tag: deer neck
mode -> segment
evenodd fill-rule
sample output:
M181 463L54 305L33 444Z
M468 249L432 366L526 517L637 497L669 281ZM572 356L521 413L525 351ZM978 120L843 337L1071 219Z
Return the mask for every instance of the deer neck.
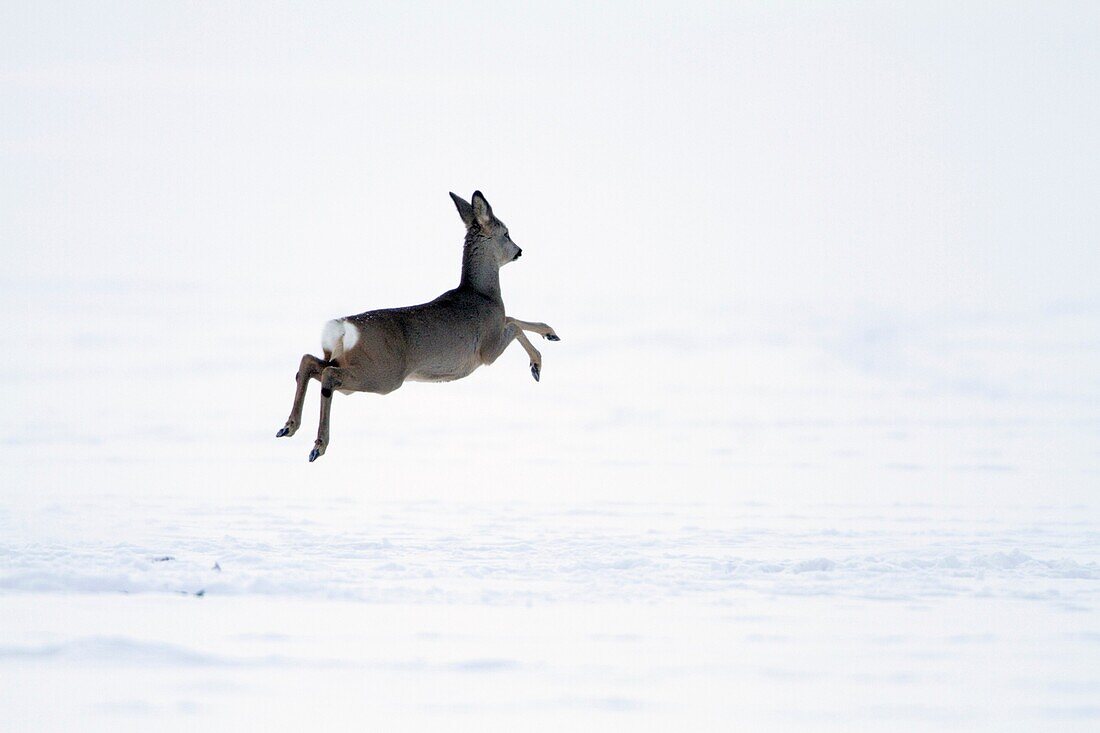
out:
M502 299L499 281L499 266L485 250L485 240L467 236L464 250L461 281L460 286L471 288L498 301Z

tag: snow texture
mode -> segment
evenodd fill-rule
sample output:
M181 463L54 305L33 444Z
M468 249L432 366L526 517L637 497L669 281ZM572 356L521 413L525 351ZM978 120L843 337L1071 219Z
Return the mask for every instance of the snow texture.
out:
M1100 731L1100 94L1100 3L932 3L332 3L0 2L0 729L7 731L635 731ZM500 272L508 316L551 325L562 341L541 341L541 382L518 344L462 381L407 385L388 395L334 395L328 452L311 465L320 385L311 384L298 434L281 440L303 352L317 355L328 319L427 301L459 283L464 227L446 193L482 190L525 254Z
M547 380L531 383L521 350L454 385L410 385L389 396L337 397L330 454L308 465L317 395L313 391L299 437L275 440L293 391L294 345L248 368L250 382L227 391L232 374L200 356L203 342L231 344L257 354L277 343L278 325L243 332L213 316L231 307L224 292L173 287L72 287L68 300L87 303L65 319L35 288L11 284L4 297L33 305L66 332L8 331L6 353L51 343L60 366L31 375L11 364L3 388L6 405L29 420L9 426L1 441L7 482L0 518L0 706L13 729L357 728L367 723L392 729L576 728L817 729L1090 730L1100 716L1100 564L1096 504L1098 382L1100 346L1082 337L1100 323L1097 311L1051 311L1013 319L995 316L901 318L738 311L731 327L698 340L663 327L656 313L647 328L557 327L564 341L544 348ZM644 391L629 376L600 373L605 362L646 364ZM717 362L732 370L725 379L679 378ZM180 315L170 339L151 324ZM123 335L149 333L140 348Z

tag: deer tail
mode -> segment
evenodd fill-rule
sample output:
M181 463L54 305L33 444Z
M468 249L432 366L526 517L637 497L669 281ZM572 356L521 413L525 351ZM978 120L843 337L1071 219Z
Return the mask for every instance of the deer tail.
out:
M352 323L346 319L334 319L327 322L323 329L321 338L325 361L338 360L357 343L359 336L358 328Z

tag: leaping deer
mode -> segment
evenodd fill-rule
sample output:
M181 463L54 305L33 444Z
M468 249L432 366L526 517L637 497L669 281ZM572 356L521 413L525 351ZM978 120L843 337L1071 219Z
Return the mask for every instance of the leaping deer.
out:
M492 209L480 191L475 191L470 202L450 193L466 229L460 285L428 303L408 307L377 310L326 322L321 336L324 359L305 353L296 376L296 389L290 416L276 437L292 436L298 429L308 384L312 378L321 382L321 406L317 438L308 460L312 462L325 453L329 440L329 424L333 391L389 394L407 381L443 382L463 378L483 364L492 364L513 340L518 340L529 356L532 376L539 382L541 370L541 356L522 331L532 331L551 341L560 341L553 328L543 323L522 321L506 316L499 283L499 268L519 258L523 251L511 240L507 226L494 216Z

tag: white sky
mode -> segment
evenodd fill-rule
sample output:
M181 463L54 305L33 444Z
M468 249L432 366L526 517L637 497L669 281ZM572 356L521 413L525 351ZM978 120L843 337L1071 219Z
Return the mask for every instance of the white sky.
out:
M957 4L608 4L303 4L217 7L203 3L35 3L0 5L0 258L4 278L50 282L136 280L230 285L251 303L285 290L292 306L332 314L427 300L456 282L462 231L446 192L482 189L525 250L525 259L504 275L505 295L541 302L565 292L576 309L622 308L650 296L674 310L713 302L856 302L985 308L1093 301L1100 272L1100 4Z

